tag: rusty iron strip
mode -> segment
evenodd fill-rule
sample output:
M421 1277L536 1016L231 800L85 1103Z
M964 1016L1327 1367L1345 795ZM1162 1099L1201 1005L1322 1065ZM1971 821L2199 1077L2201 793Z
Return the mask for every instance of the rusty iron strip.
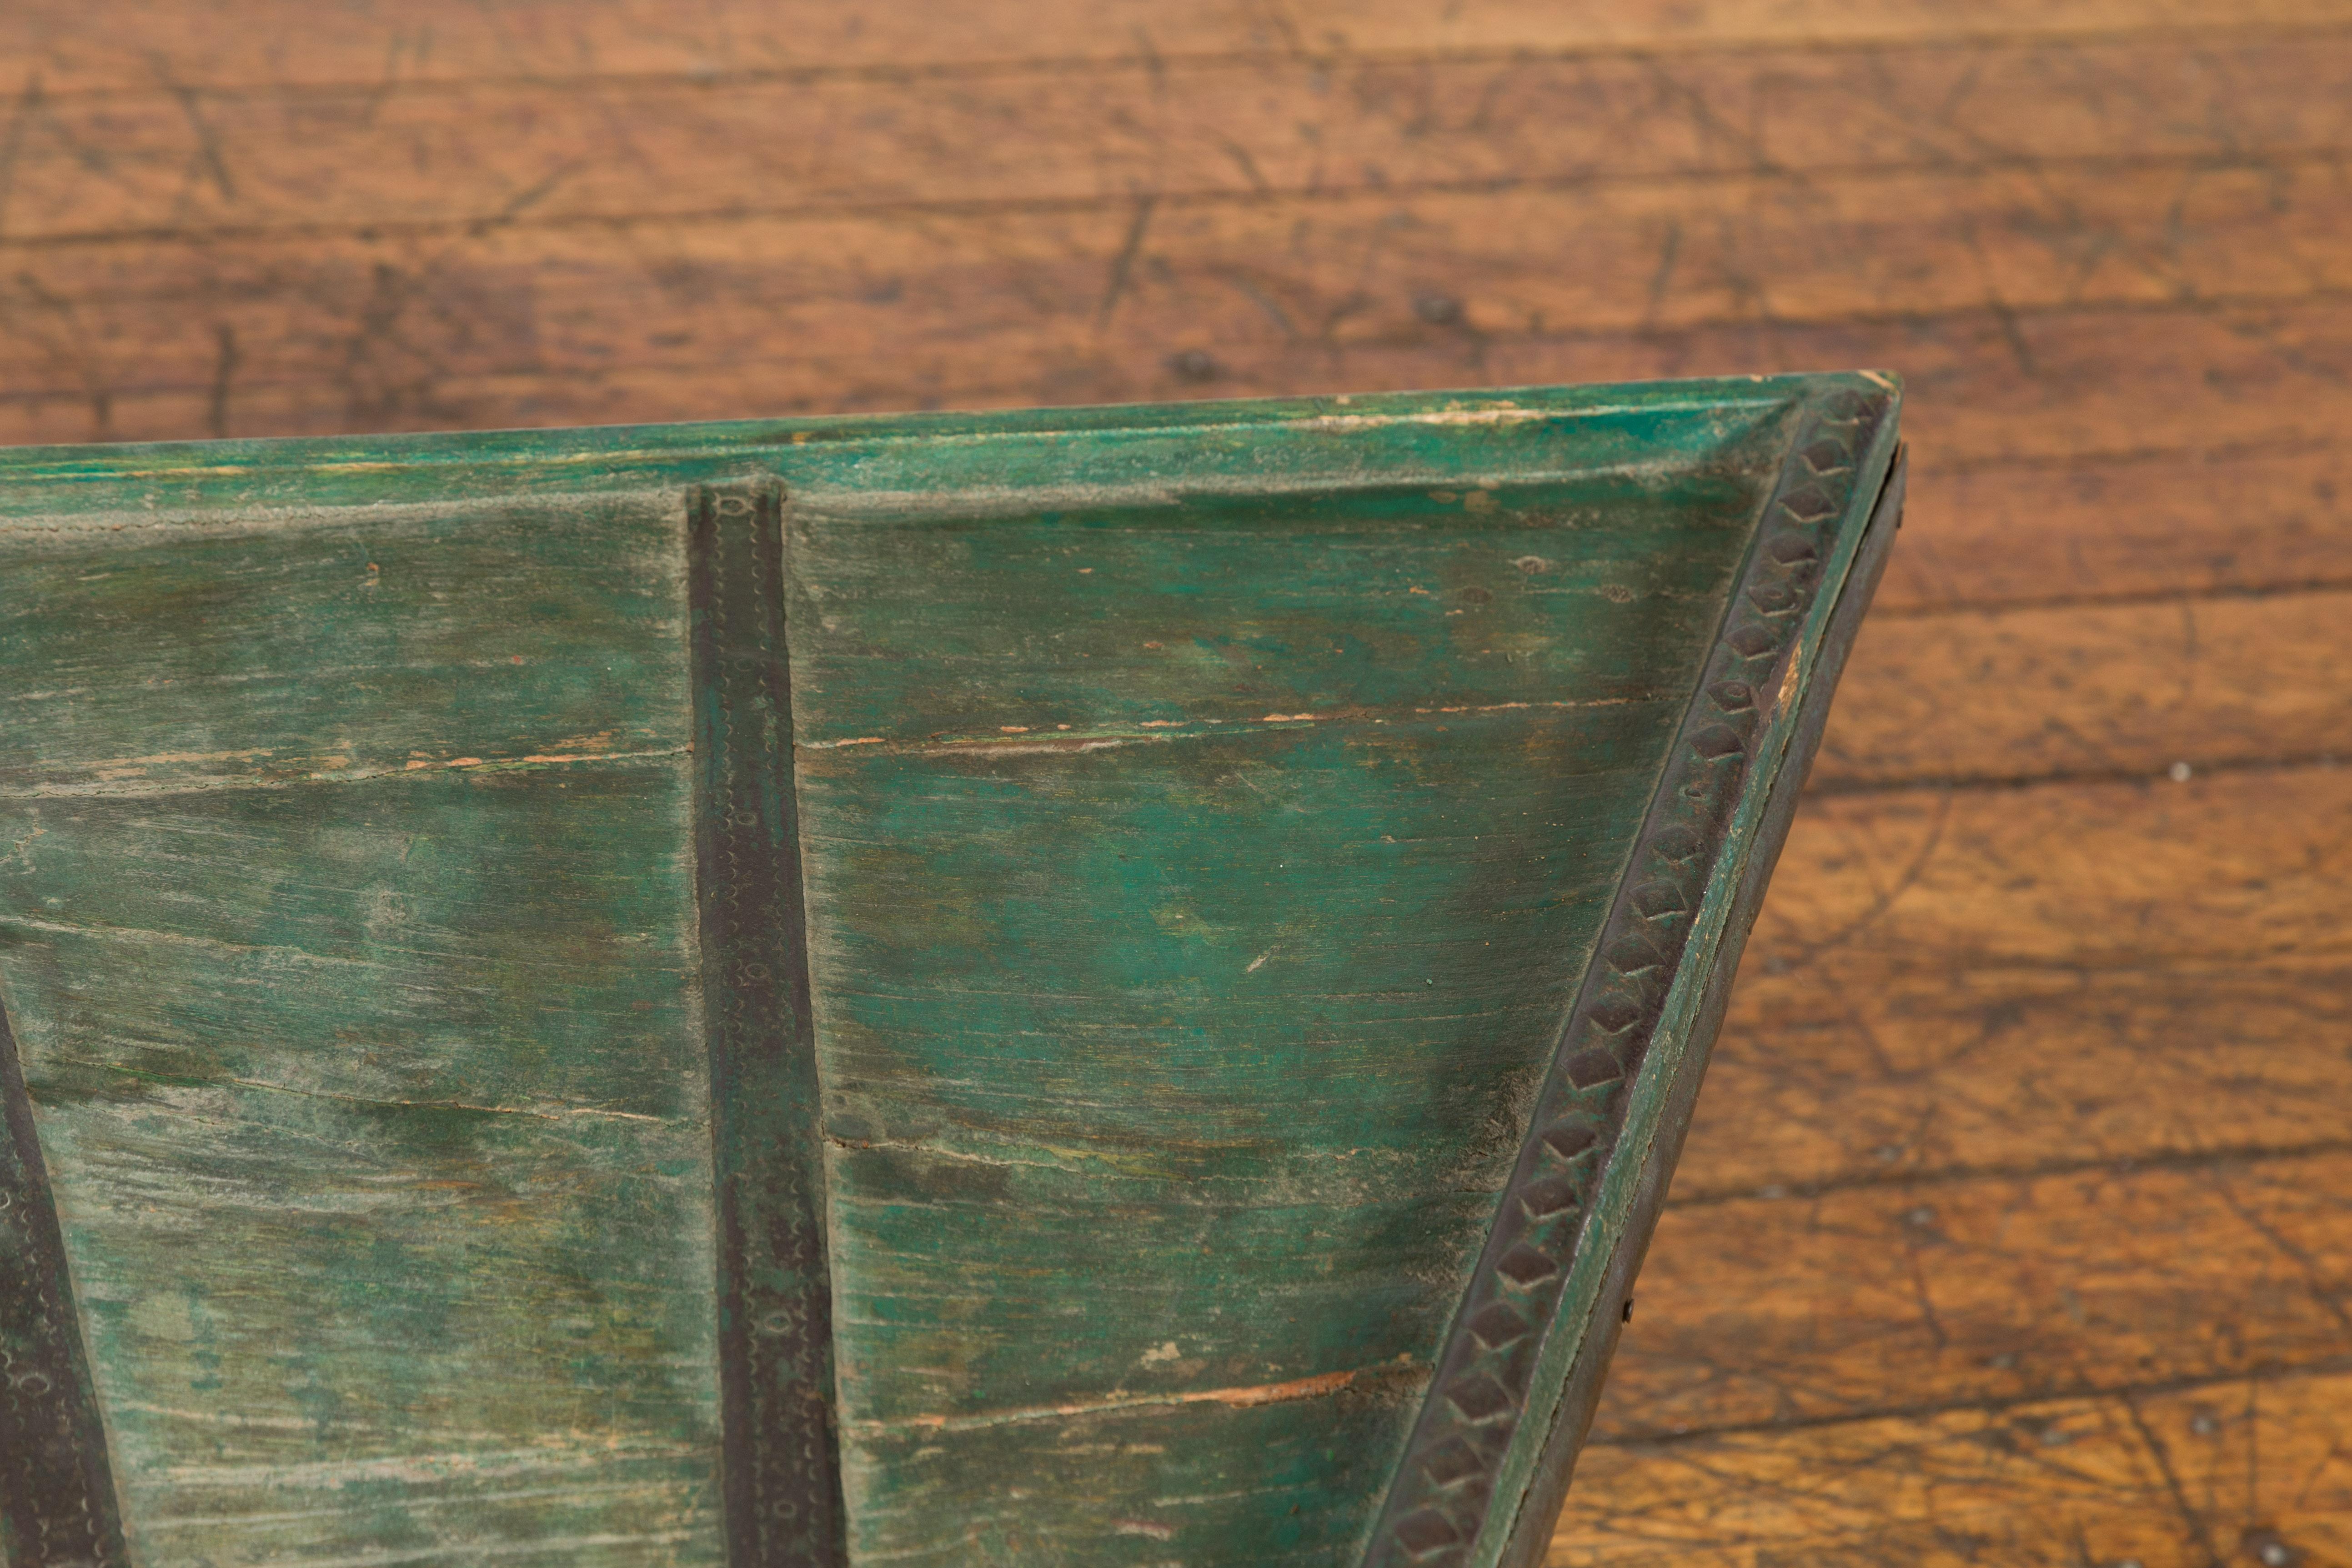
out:
M693 677L697 873L704 1020L709 1052L719 1257L719 1348L723 1440L722 1489L730 1568L835 1568L846 1559L833 1391L831 1311L807 946L792 766L792 711L784 642L781 487L773 481L694 489L688 503Z
M76 1312L58 1222L12 1030L0 1009L0 1559L13 1568L113 1568L129 1561L113 1485L106 1440Z
M1843 388L1798 410L1799 428L1759 530L1557 1047L1516 1165L1437 1361L1428 1393L1365 1551L1364 1568L1459 1568L1538 1559L1605 1363L1705 1058L1696 1051L1668 1091L1676 1103L1661 1132L1666 1153L1622 1240L1596 1233L1601 1184L1617 1156L1633 1087L1683 964L1685 948L1742 800L1753 754L1798 673L1788 666L1892 400ZM1725 947L1734 962L1825 713L1828 689L1880 565L1900 500L1900 468L1868 513L1874 553L1854 563L1816 680L1814 710L1801 715L1765 823ZM1559 1336L1579 1336L1557 1427L1521 1435L1542 1360L1558 1363ZM1613 1246L1586 1331L1570 1287L1594 1246ZM1717 994L1728 988L1728 963L1712 978ZM1700 1034L1720 1019L1718 994Z

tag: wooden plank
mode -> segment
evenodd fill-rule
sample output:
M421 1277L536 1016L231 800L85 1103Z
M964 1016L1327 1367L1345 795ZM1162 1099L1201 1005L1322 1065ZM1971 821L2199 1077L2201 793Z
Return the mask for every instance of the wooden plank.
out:
M2156 1393L1834 1424L1797 1432L1723 1434L1666 1444L1589 1448L1548 1562L1554 1568L1761 1568L1790 1562L1866 1568L1895 1563L1947 1568L1990 1563L2041 1568L2138 1563L2146 1568L2208 1568L2225 1562L2327 1564L2352 1558L2352 1375L2337 1373L2242 1379Z
M960 1562L986 1548L1154 1562L1168 1539L1250 1539L1263 1562L1340 1562L1369 1524L1503 1181L1623 858L1640 821L1747 541L1754 440L1739 438L1695 480L1510 477L1477 499L1417 483L1318 498L1070 492L1054 506L838 495L795 505L792 630L819 1046L826 1093L845 1481L857 1550L898 1560ZM1086 1476L1007 1510L1007 1476ZM1429 461L1464 460L1485 437L1432 437ZM1454 933L1431 925L1444 908L1478 911Z
M42 247L19 253L0 305L26 368L11 396L86 393L94 379L212 389L222 372L221 329L234 333L231 402L248 385L381 382L402 362L446 377L521 371L559 377L625 363L637 373L764 370L800 384L862 363L893 341L932 344L924 374L977 389L1002 383L1009 353L1043 368L1056 355L1165 362L1191 349L1247 378L1250 364L1394 354L1496 358L1558 334L1664 333L1734 321L1787 327L1873 317L1925 318L1995 304L2011 316L2099 306L2176 307L2183 298L2292 301L2352 289L2352 219L2327 165L2272 169L1855 174L1822 183L1748 174L1675 183L1226 203L1093 205L1070 211L725 221L685 225Z
M999 204L1502 185L2001 164L2053 169L2078 159L2263 167L2352 142L2352 37L2330 35L1713 54L1390 60L1272 57L905 77L367 86L24 97L12 121L0 238L533 222ZM1704 268L1702 225L1685 235Z
M1988 454L1952 464L1924 449L1916 456L1909 520L1877 599L1881 611L1895 614L1927 608L2286 588L2352 581L2352 458L2338 442L2316 446L2084 452L2020 462ZM2176 374L2154 384L2185 400L2209 395Z
M688 226L34 248L0 287L0 327L21 368L1 403L11 439L545 423L952 403L1103 401L1316 387L1517 384L1885 359L1919 380L1917 445L1949 460L2323 442L2339 426L2346 307L2312 288L2345 272L2347 210L2315 168L2269 178L2223 170L2187 195L2158 173L2085 179L2062 201L2017 173L1856 177L1821 197L1772 180L1426 197L889 220L871 217ZM1591 265L1531 261L1539 243ZM1755 198L1755 210L1734 226L1709 219ZM2179 303L2184 288L2235 302Z
M2180 961L2332 955L2352 952L2352 936L2327 914L2344 852L2336 837L2352 823L2352 771L2324 765L2167 780L2069 784L2026 789L1911 790L1811 802L1804 851L1824 870L1853 868L1853 876L1776 881L1774 905L1759 921L1752 946L1796 970L1837 962L1859 947L1892 954L1909 945L1966 956L1975 963L2112 970ZM2094 898L2133 914L2124 925L2084 921L2081 910Z
M1972 963L1928 947L1916 969L1859 961L1821 985L1801 987L1753 959L1742 975L1679 1179L1692 1196L1789 1190L1937 1169L2030 1167L2052 1157L2129 1160L2182 1152L2307 1147L2340 1137L2342 1096L2352 1092L2352 1059L2311 1042L2338 1037L2352 1021L2345 997L2352 968L2334 958L2219 959L2114 971ZM2084 919L2130 920L2137 909L2085 898Z
M2030 1174L1890 1182L1781 1199L1750 1196L1668 1209L1639 1280L1636 1315L1622 1337L1596 1437L1612 1443L1696 1431L1807 1424L1964 1405L1983 1407L2347 1362L2352 1355L2352 1152L2156 1165L2114 1164Z
M716 1563L718 1444L707 1065L695 1012L681 509L629 498L148 519L56 520L0 533L12 593L0 631L14 684L0 761L0 963L108 1423L129 1535L148 1560L243 1562L460 1538L503 1560L642 1564Z
M1864 630L1812 775L1817 787L1839 789L1922 782L1985 782L2077 774L2157 774L2182 765L2289 762L2352 752L2352 653L2340 634L2352 621L2352 593L2335 592L2208 597L1879 616Z
M2093 1160L2306 1144L2341 1137L2336 1108L2352 1089L2352 1056L2312 1045L2344 1030L2347 957L2336 910L2352 770L2313 766L2134 783L2071 783L2024 789L1920 790L1812 799L1799 814L1748 950L1677 1181L1683 1197L1714 1196L1943 1169L2032 1167L2057 1150Z
M902 4L844 11L808 0L709 0L688 10L658 0L594 0L586 5L521 0L489 7L441 0L341 16L331 28L292 0L247 4L121 0L97 9L61 0L28 0L0 17L0 80L42 79L55 91L173 83L200 87L656 74L704 77L736 71L901 70L1037 61L1155 60L1198 55L1317 56L1433 51L1548 52L2080 37L2166 29L2341 26L2348 20L2340 0L2249 0L2222 15L2200 0L1990 0L1960 13L1926 0L1857 0L1801 12L1764 0L1564 7L1530 0L1468 0L1434 16L1407 0L1297 0L1275 8L1232 0L1171 9L1139 0L1057 0L1043 5L984 0L946 10Z

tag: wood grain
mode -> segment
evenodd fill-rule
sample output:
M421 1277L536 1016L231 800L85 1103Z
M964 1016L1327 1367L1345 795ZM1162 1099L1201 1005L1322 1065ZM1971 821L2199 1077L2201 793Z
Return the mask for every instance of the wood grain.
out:
M278 518L15 528L4 542L14 594L0 630L15 680L0 760L0 964L79 1298L134 1551L151 1563L320 1558L438 1538L450 1516L501 1557L618 1564L715 1563L717 1426L707 1071L694 1015L680 515L625 500L578 507L375 508Z
M2352 654L2341 633L2352 621L2352 594L2340 591L2198 597L1876 616L1863 632L1812 777L1817 787L1832 790L1931 780L1972 784L2069 775L2165 773L2177 763L2191 767L2352 755Z
M1532 381L1562 359L1616 379L1673 368L1672 343L1743 325L1769 342L1853 321L1848 332L1935 332L1951 312L1988 312L2007 354L2045 389L2063 375L2043 331L2102 310L2150 309L2186 317L2166 359L2175 374L2200 353L2198 326L2320 309L2352 286L2352 210L2324 164L2256 170L1856 174L1822 186L1749 175L1663 184L1188 205L1142 203L1025 214L722 221L688 225L70 246L23 251L0 292L0 325L23 366L6 395L12 405L110 400L108 434L131 435L128 404L168 391L217 400L226 431L304 392L341 428L369 418L417 426L466 411L466 384L520 376L587 383L564 417L612 413L598 377L695 379L744 409L982 401L1059 391L1100 398L1282 390L1303 384ZM1956 455L1993 442L1956 442L1929 356L1921 444ZM2293 433L2267 426L2239 437L2282 440Z
M2128 1159L2313 1146L2340 1137L2342 1097L2352 1092L2352 1058L2335 1045L2347 1029L2346 964L2334 958L2195 961L2112 972L2033 965L1975 965L1930 949L1919 968L1859 962L1815 995L1751 959L1715 1058L1680 1180L1695 1197L1796 1189L1953 1168L2029 1169L2048 1161ZM2129 920L2137 910L2084 900L2084 919Z
M2231 772L2176 783L2165 778L2017 789L1920 789L1813 801L1806 846L1791 847L1826 870L1853 867L1860 876L1792 882L1758 927L1753 946L1796 970L1837 960L1863 942L1894 954L1920 939L1978 962L2116 970L2198 958L2258 959L2352 952L2352 934L2331 919L2342 855L2352 848L2352 770L2326 766ZM2084 921L2081 910L2093 899L2132 912L2124 924Z
M509 0L490 7L447 0L339 16L331 26L298 1L117 0L99 10L59 0L29 0L0 18L0 80L43 79L54 91L175 85L197 87L523 78L544 80L651 74L716 79L742 71L902 71L1050 60L1082 65L1208 55L1309 56L1453 51L1553 52L2085 37L2177 29L2342 27L2348 20L2340 0L2248 0L2222 18L2197 0L1990 0L1962 11L1925 0L1846 0L1801 10L1762 0L1556 5L1538 0L1468 0L1434 16L1410 0L1294 0L1277 8L1229 0L1172 9L1139 0L1053 0L1039 5L985 0L954 7L873 6L847 12L809 0L704 0L688 7L653 0Z
M2284 1549L2286 1562L2329 1565L2352 1558L2352 1466L2346 1459L2352 1378L2339 1372L2247 1378L2183 1389L1842 1423L1790 1433L1728 1433L1664 1444L1588 1449L1549 1560L1550 1567L1761 1568L1791 1561L1859 1568L1898 1563L1952 1568L1988 1563L2052 1568L2137 1562L2152 1568L2210 1568L2214 1563L2263 1563L2264 1548Z
M1475 504L1452 487L1137 498L1075 489L1045 510L975 487L932 501L843 493L794 507L792 636L819 1058L826 1098L845 1470L856 1550L894 1561L959 1562L994 1552L1152 1563L1169 1542L1247 1541L1257 1562L1344 1562L1371 1521L1570 1001L1740 564L1759 489L1778 475L1781 421L1760 425L1659 479L1519 478L1498 464ZM1492 446L1479 434L1426 437L1422 461L1465 463ZM990 1499L1040 1471L1058 1480L1013 1510Z
M1946 1169L2029 1167L2050 1157L2103 1159L2296 1146L2339 1137L2341 1097L2352 1090L2352 1058L2330 1044L2343 1029L2340 878L2352 812L2352 770L2316 767L2133 782L2053 784L2027 789L1916 790L1813 799L1800 812L1750 946L1678 1177L1678 1194L1714 1196Z
M0 239L620 220L838 210L1188 198L1632 182L1757 173L1811 179L1891 169L2059 168L2073 161L2173 164L2177 182L2210 164L2263 170L2352 142L2352 37L2328 33L2302 38L2180 37L1688 55L1373 58L1274 57L960 72L913 83L901 76L662 79L401 83L66 94L27 87L10 117Z
M1877 598L1882 610L1896 614L1930 607L2018 605L2089 601L2109 596L2166 596L2343 584L2352 572L2352 457L2336 444L2260 444L2200 449L2085 450L2019 462L1990 453L1954 465L1922 451L1914 461L1930 482L1914 489L1909 521ZM2189 374L2149 372L2150 384L2184 397L2197 396ZM2120 446L2130 435L2119 430L2107 438ZM2171 332L2171 324L2158 321L2148 330Z
M2149 1165L2126 1162L2045 1173L1887 1182L1804 1195L1751 1196L1669 1208L1639 1282L1636 1316L1622 1338L1599 1437L1610 1443L1696 1431L1759 1428L2212 1381L2284 1367L2352 1366L2352 1152ZM2222 1303L2212 1295L2216 1277L2236 1282Z

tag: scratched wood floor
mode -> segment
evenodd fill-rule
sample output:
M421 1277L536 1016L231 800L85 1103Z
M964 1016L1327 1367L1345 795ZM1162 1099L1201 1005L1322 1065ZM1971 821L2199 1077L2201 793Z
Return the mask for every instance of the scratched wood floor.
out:
M982 0L843 5L784 0L12 0L0 30L0 442L352 432L1891 366L1910 381L1911 515L1764 914L1553 1564L2352 1564L2352 0Z

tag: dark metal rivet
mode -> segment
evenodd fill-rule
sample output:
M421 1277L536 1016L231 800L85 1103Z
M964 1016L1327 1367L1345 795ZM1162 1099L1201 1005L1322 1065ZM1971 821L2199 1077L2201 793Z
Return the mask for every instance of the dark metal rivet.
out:
M1803 523L1817 523L1834 514L1837 509L1835 504L1819 485L1808 483L1790 492L1781 499L1780 507L1790 516Z
M1580 1089L1588 1089L1621 1077L1622 1069L1614 1056L1603 1050L1592 1049L1579 1053L1569 1060L1565 1070L1571 1083Z
M1603 954L1611 967L1624 974L1633 974L1659 966L1664 962L1663 957L1650 943L1636 933L1628 932L1609 943Z
M1488 1349L1498 1349L1514 1342L1529 1331L1528 1326L1521 1317L1506 1303L1496 1300L1471 1318L1466 1325L1473 1335Z
M1515 1247L1506 1254L1496 1266L1501 1274L1521 1287L1528 1287L1552 1275L1557 1269L1557 1264L1549 1258L1531 1247L1523 1245Z
M1714 723L1700 731L1693 739L1693 748L1703 757L1712 760L1739 752L1745 749L1739 735L1727 726Z
M1801 454L1804 461L1817 473L1827 474L1840 471L1850 466L1850 457L1843 444L1832 438L1824 437L1806 446Z
M1446 1398L1465 1418L1474 1422L1486 1421L1510 1409L1515 1403L1510 1394L1490 1375L1480 1372L1457 1380L1446 1388Z
M1680 889L1671 883L1660 880L1652 880L1641 884L1634 889L1632 897L1635 908L1644 916L1654 920L1683 910L1688 907Z
M1701 853L1706 846L1700 837L1689 828L1675 826L1663 829L1653 837L1650 847L1653 851L1669 862L1679 863L1689 861Z
M1598 1134L1591 1126L1579 1122L1563 1122L1546 1129L1541 1135L1542 1141L1563 1159L1573 1159L1593 1147L1598 1141Z
M1564 1175L1556 1175L1532 1182L1519 1193L1519 1202L1532 1217L1540 1219L1575 1207L1579 1202L1578 1184Z
M1588 1012L1588 1019L1601 1031L1611 1034L1621 1034L1641 1022L1644 1012L1634 1000L1612 993L1603 996L1594 1003Z
M1440 1445L1423 1459L1423 1467L1440 1487L1449 1486L1486 1469L1486 1464L1466 1441L1456 1436Z
M1458 1531L1445 1515L1434 1510L1424 1509L1409 1515L1399 1521L1395 1528L1396 1537L1414 1555L1424 1555L1458 1542L1461 1538Z

